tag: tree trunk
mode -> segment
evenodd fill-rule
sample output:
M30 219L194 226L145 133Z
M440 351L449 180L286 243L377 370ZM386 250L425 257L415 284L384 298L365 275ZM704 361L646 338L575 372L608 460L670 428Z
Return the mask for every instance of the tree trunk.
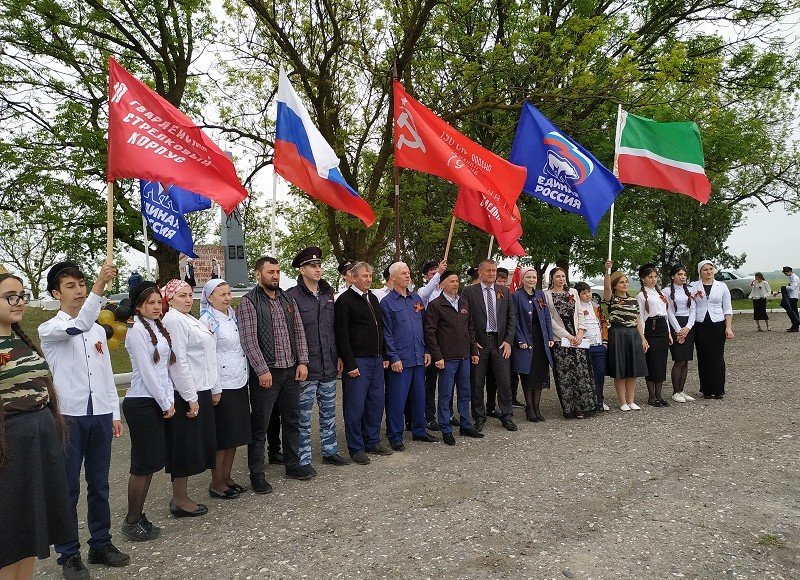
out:
M179 252L163 243L156 241L152 241L150 245L155 244L156 248L151 253L151 257L155 259L158 266L158 277L156 281L160 286L165 284L170 280L175 278L180 279L179 258Z

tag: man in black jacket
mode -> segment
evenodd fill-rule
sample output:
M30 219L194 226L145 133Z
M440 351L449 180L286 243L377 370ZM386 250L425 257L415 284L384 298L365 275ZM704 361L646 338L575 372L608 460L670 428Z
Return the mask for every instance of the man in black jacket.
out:
M300 383L300 411L299 434L300 466L311 465L311 424L314 400L318 403L321 442L323 461L333 465L346 465L351 463L349 459L339 455L336 433L336 375L342 370L338 367L334 323L334 293L332 288L321 276L322 250L318 247L308 247L298 253L291 266L300 270L296 286L286 292L297 304L304 327L309 354L308 379Z
M472 386L472 413L475 420L475 428L481 431L486 420L485 393L485 381L488 372L493 372L497 385L498 405L502 424L508 431L516 431L518 426L512 421L510 375L510 363L511 347L515 331L515 314L507 287L495 284L497 266L495 260L484 260L478 267L479 283L465 288L462 294L468 302L478 345L480 349L479 361L476 368L475 381Z
M350 269L354 284L339 296L335 304L335 321L337 349L343 364L342 378L343 386L343 411L348 449L354 462L364 465L371 462L366 453L389 456L392 452L380 443L380 428L384 407L384 369L388 367L388 360L384 360L385 350L380 306L376 296L369 291L372 284L372 267L364 262L358 262Z

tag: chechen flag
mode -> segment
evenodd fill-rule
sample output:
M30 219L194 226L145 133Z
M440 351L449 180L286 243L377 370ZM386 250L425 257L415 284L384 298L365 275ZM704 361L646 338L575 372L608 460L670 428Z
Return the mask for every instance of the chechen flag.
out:
M453 212L454 216L494 236L504 256L524 256L528 254L518 241L523 233L518 206L514 205L510 210L497 196L491 197L479 191L461 187L459 191Z
M274 171L312 197L336 209L350 214L362 220L367 227L371 226L375 220L374 212L366 201L345 181L338 168L340 162L334 151L311 121L309 114L291 85L285 72L281 68L277 98L278 106L274 152Z
M229 214L247 196L247 192L241 184L231 161L204 132L179 110L132 75L110 57L109 62L109 123L107 180L111 182L118 178L134 178L171 184L203 196L216 202Z
M476 190L491 196L499 196L507 206L512 207L516 204L526 178L526 169L511 163L471 140L453 128L420 103L407 94L399 81L394 80L394 155L395 165L436 175L460 186Z
M685 194L705 204L710 197L712 186L705 173L703 149L699 129L695 122L675 122L661 123L623 111L621 113L621 122L616 144L618 175L620 182Z

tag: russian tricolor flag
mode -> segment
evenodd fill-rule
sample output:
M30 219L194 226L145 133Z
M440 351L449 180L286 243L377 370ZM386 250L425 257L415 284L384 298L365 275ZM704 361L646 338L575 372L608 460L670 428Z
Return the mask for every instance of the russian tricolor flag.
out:
M313 124L308 113L291 84L282 68L280 73L277 99L278 103L275 144L274 149L274 170L285 179L314 198L336 209L358 217L369 227L375 222L373 209L346 182L338 169L339 159L319 131Z

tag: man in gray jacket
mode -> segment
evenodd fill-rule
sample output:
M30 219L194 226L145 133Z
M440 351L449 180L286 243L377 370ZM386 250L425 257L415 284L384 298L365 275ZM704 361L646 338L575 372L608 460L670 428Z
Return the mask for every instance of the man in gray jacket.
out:
M321 278L322 250L318 247L309 247L299 251L291 265L300 271L296 286L286 292L297 304L304 327L309 352L308 379L300 383L300 409L299 442L301 466L311 465L311 423L314 402L316 398L319 410L320 433L323 461L333 465L350 465L350 460L338 454L338 446L336 434L336 376L341 370L337 355L334 325L334 293L330 284Z

